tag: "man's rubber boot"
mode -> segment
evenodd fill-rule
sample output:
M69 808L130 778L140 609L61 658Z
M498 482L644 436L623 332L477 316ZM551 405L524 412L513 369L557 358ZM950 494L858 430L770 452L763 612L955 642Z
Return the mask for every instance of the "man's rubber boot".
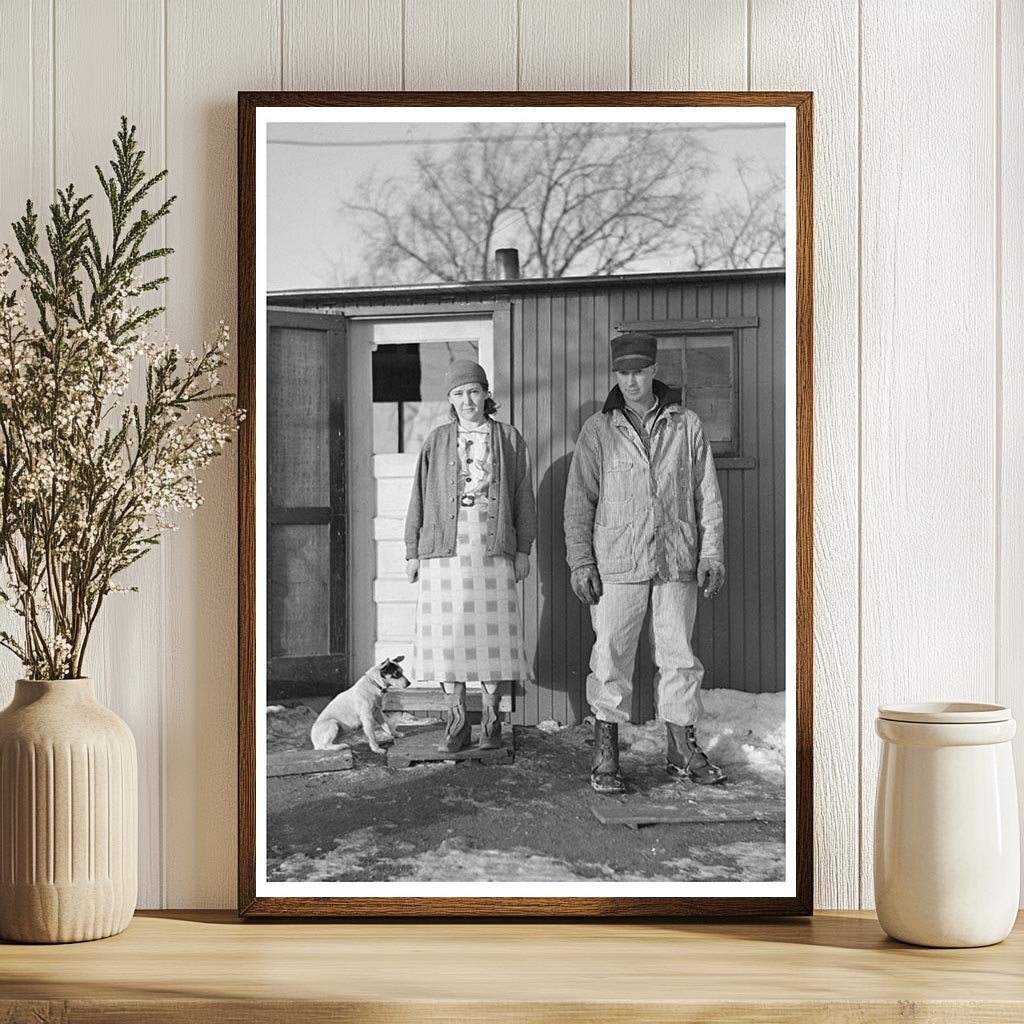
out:
M668 772L673 775L685 778L702 785L714 785L727 781L727 775L720 767L712 763L696 741L694 724L682 725L666 722L667 730L666 764Z
M595 720L593 765L590 778L592 787L596 792L604 794L617 794L625 791L625 785L619 768L618 747L618 723Z
M460 686L455 693L449 693L445 695L446 707L445 719L446 725L444 740L437 746L439 751L447 753L455 753L468 746L471 740L471 734L472 728L466 713L465 694L465 688Z
M485 691L482 694L482 713L478 748L482 750L497 749L502 746L502 725L499 712L500 696L499 692L489 693Z

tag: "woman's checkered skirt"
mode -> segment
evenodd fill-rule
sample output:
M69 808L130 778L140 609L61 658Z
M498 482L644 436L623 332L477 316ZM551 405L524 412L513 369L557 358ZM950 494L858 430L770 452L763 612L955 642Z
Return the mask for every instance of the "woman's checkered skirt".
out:
M460 508L456 553L453 557L421 558L416 622L415 679L428 682L531 680L532 674L525 656L521 618L512 558L487 555L487 503Z

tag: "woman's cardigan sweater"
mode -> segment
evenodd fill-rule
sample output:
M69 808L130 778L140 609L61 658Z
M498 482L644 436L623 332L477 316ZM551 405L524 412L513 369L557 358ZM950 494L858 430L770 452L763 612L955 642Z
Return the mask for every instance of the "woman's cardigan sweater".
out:
M456 551L459 502L458 483L457 421L434 429L423 444L417 464L405 527L406 559L453 556ZM529 554L536 536L536 509L529 454L525 441L514 426L491 419L492 480L488 493L487 554L495 555Z

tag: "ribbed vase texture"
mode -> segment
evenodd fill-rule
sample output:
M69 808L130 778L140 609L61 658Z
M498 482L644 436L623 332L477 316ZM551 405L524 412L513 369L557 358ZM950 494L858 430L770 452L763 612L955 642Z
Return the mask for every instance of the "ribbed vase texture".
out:
M101 938L122 931L131 920L137 897L137 759L133 734L119 717L96 701L91 679L43 681L17 680L13 702L0 713L0 939L39 943L73 942Z

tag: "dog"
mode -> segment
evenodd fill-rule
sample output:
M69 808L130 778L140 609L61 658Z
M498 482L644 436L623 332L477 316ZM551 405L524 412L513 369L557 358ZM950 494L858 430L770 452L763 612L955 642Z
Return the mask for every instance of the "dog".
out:
M362 730L372 751L379 754L385 753L375 734L375 726L381 727L390 741L400 738L402 734L391 729L382 712L383 696L390 689L404 689L410 685L399 664L405 656L398 656L373 666L349 688L341 692L330 701L320 714L311 728L310 736L315 750L331 750L347 748L348 744L339 741L345 733Z

